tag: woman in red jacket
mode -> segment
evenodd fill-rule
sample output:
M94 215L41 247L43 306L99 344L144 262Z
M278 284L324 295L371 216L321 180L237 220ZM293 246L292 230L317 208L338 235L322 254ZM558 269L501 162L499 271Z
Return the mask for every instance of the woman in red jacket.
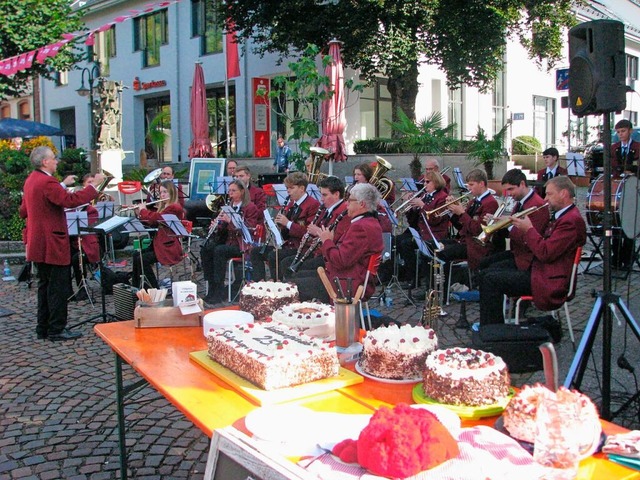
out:
M172 214L177 216L181 221L184 217L183 209L179 202L178 192L172 180L161 182L160 189L160 201L156 210L149 210L144 203L139 205L136 211L136 216L149 227L158 228L151 245L143 250L134 252L133 259L133 265L132 284L144 287L143 282L154 288L158 288L158 283L152 267L157 262L166 266L177 264L182 259L183 251L180 240L163 221L163 215ZM143 280L142 275L147 280Z

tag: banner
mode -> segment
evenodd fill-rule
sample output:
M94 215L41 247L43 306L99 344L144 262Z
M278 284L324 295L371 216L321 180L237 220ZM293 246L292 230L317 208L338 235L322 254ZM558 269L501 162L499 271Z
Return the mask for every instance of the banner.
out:
M253 128L254 152L256 157L263 158L271 157L270 124L270 101L268 96L270 89L270 82L268 78L253 77L252 82L253 112Z

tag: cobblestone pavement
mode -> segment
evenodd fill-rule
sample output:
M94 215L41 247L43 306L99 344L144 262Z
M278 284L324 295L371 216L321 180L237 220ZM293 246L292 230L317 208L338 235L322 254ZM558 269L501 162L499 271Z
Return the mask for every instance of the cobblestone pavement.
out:
M54 343L35 339L36 298L35 285L30 290L24 283L0 282L0 306L11 313L0 318L0 468L0 479L117 479L119 473L113 356L107 345L94 334L92 322L76 327L85 335L76 341ZM126 405L130 479L197 479L203 476L210 440L151 387L144 387ZM619 313L620 322L614 317L613 323L612 412L638 390L635 374L616 366L621 353L635 369L640 363L640 347ZM593 291L601 291L602 277L588 274L579 276L577 297L569 306L578 342L594 304ZM454 328L460 313L460 304L453 302L443 309L449 314L441 318L438 327L440 342L443 347L470 345L470 331ZM590 362L581 388L598 403L600 397L601 365L601 337L599 333L593 352L594 361ZM421 318L422 305L406 305L396 287L393 307L375 306L381 314L400 321L415 323ZM635 317L640 313L638 294L638 272L633 272L627 280L614 280L613 291L619 293ZM574 354L564 323L565 330L562 342L557 347L561 382L565 378ZM93 308L88 301L70 303L70 325L101 313L99 303ZM636 403L616 418L615 422L640 429L639 407ZM518 385L542 380L542 373L514 375L514 383ZM478 319L478 304L472 303L467 306L467 317L472 322ZM130 367L125 366L125 381L139 378ZM107 296L107 312L113 313L113 296ZM413 290L414 299L424 299L424 291ZM13 274L17 274L20 266L12 265Z

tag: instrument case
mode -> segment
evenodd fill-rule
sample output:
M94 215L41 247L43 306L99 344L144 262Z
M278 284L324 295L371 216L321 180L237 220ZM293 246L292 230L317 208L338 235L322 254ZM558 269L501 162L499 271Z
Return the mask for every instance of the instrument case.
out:
M547 330L539 326L531 325L491 324L482 326L479 331L472 331L472 342L474 348L489 352L501 357L507 365L510 373L522 373L543 370L543 359L539 349L539 345L552 340Z

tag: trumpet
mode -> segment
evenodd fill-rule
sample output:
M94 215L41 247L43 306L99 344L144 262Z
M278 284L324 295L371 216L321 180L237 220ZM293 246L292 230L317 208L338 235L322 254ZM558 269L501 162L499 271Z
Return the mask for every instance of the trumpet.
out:
M531 214L537 211L548 207L549 203L545 203L536 207L531 207L516 213L510 216L497 218L488 225L482 227L482 231L474 240L481 245L484 246L488 243L491 237L495 232L511 225L513 218L520 218Z
M462 205L466 205L470 199L471 193L467 192L451 201L444 204L432 210L425 212L427 217L431 217L433 214L437 217L442 217L451 213L449 207L454 204L459 203Z

